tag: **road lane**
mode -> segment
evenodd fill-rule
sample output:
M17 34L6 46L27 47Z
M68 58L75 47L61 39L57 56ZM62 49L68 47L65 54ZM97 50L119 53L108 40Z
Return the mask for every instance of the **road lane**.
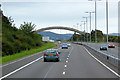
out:
M118 51L120 48L120 47L116 46L114 47L116 48L108 48L107 51L102 51L103 52L107 54L109 54L115 57L118 57ZM90 46L96 49L96 50L100 50L101 51L100 49L101 45L102 44L106 44L107 47L109 45L105 43L91 43L82 42L82 43Z
M44 55L42 54L46 51L42 51L31 55L26 56L16 60L12 61L6 63L1 66L0 65L0 69L2 69L2 76L4 76L17 69L35 60L36 59L37 59L42 56ZM54 48L60 48L61 45L60 45L56 43L54 43L58 46Z
M111 72L99 63L87 53L87 52L84 48L84 47L80 45L72 44L72 47L68 49L64 49L60 50L61 52L60 57L61 61L59 62L43 62L43 60L40 60L25 68L19 71L14 74L11 75L7 78L117 78L117 76Z
M115 75L103 66L97 62L94 58L91 57L81 45L75 45L77 44L73 45L74 49L72 52L72 54L71 54L69 59L68 62L67 66L68 66L65 72L66 72L66 74L64 78L117 78L117 76Z
M2 76L4 76L13 71L21 67L34 60L42 56L43 54L44 53L40 52L34 55L35 56L25 58L21 60L17 59L20 60L12 64L6 63L8 64L10 65L3 64L7 66L0 67L2 68ZM16 60L15 59L15 61L16 61Z
M66 59L68 54L70 53L68 52L72 49L70 47L69 49L61 50L60 59L62 60L59 62L43 62L43 59L38 61L27 67L23 69L8 77L9 78L43 78L47 77L48 74L51 74L51 70L54 70L56 72L57 69L59 71L57 72L58 74L61 70L61 73L64 67L61 66L64 66L65 60ZM62 74L59 74L59 75L55 73L53 74L57 76L54 77L60 77L58 76Z

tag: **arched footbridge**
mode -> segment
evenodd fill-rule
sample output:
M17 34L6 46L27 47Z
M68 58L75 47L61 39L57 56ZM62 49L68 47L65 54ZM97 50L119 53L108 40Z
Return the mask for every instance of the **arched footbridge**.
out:
M35 31L38 32L39 32L47 30L56 29L62 29L71 31L76 32L80 34L84 34L85 33L81 31L73 28L61 26L52 26L54 27L50 27L42 28Z

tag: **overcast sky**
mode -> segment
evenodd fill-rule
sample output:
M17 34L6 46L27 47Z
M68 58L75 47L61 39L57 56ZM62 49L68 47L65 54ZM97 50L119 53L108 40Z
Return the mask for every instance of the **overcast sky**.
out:
M78 28L72 25L76 25L77 23L82 24L84 23L80 22L86 20L81 17L88 16L86 17L90 16L84 12L89 11L94 11L94 3L93 1L81 0L60 0L62 1L54 0L40 0L35 2L35 0L34 1L32 0L28 2L28 0L21 1L21 2L17 0L5 0L3 1L2 2L2 8L4 15L9 16L7 17L11 16L14 20L17 28L19 28L20 24L21 24L25 21L26 22L31 22L35 24L36 24L36 29L38 29L46 27L56 26L61 26L72 27L80 30L83 31L83 26L81 27L79 26ZM109 0L109 33L117 33L118 31L118 0ZM104 0L97 2L97 29L102 30L105 34L106 32L106 21L105 16L106 18L105 9L105 4ZM49 30L58 33L63 33L61 34L68 33L73 33L69 31L59 30ZM92 14L92 28L94 31L94 14ZM88 19L88 29L90 33L89 24L89 17Z

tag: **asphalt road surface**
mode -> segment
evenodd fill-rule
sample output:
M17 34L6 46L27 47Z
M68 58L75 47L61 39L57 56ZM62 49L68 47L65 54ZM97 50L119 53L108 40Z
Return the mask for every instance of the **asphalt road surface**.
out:
M17 71L13 73L6 77L7 78L117 78L117 76L113 73L98 62L92 57L90 55L83 46L75 44L71 44L73 45L67 49L60 49L61 53L60 56L60 60L61 58L60 62L43 62L43 58L42 58L38 60L32 64ZM4 67L3 66L3 71L5 71L4 76L7 75L7 69L6 71ZM22 64L22 60L21 62L18 63L21 64ZM13 67L9 67L10 70ZM41 56L43 55L38 56L37 58ZM13 63L12 66L14 66L14 65ZM19 66L17 65L15 65L15 66ZM8 64L7 66L9 66Z
M120 50L120 47L116 46L114 47L116 48L107 48L107 51L103 50L105 51L101 50L100 50L101 44L106 44L107 47L109 45L106 43L88 43L88 44L85 42L82 43L88 45L92 47L103 52L107 54L109 54L113 56L118 58L118 50Z

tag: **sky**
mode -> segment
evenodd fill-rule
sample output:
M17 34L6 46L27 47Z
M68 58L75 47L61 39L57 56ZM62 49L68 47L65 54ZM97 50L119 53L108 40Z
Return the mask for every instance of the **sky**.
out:
M87 14L84 12L94 11L94 1L80 0L43 0L20 0L22 1L14 0L2 0L2 5L1 9L2 9L5 16L12 17L17 28L19 28L21 23L22 25L24 21L27 22L31 22L35 24L36 26L35 30L47 27L58 26L62 26L69 27L73 28L78 29L81 31L83 31L84 30L84 26L82 21L84 21L86 20L82 17L88 17L88 25L85 30L87 31L87 29L89 33L90 31L89 18L89 14ZM109 0L109 33L118 33L118 0ZM100 0L102 1L97 1L97 29L103 31L106 35L106 9L105 0ZM50 31L61 34L69 33L73 33L74 32L64 30L60 30L59 29L55 30L47 30ZM95 28L94 23L95 23L94 19L95 21L94 12L92 15L92 30L96 29ZM77 23L79 23L78 27L77 28ZM83 24L82 25L82 26L79 25Z

